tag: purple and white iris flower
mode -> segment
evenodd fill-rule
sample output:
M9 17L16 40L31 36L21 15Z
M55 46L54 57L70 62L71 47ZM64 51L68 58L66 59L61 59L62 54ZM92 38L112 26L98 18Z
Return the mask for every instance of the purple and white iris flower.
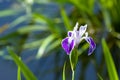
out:
M96 45L92 38L88 36L88 32L86 32L87 26L88 25L80 26L79 30L78 28L78 24L77 22L73 30L74 31L68 31L68 37L64 38L61 43L63 48L69 56L69 54L70 54L75 47L77 47L82 40L86 40L89 44L89 48L88 55L91 55L94 50L95 50L96 46Z

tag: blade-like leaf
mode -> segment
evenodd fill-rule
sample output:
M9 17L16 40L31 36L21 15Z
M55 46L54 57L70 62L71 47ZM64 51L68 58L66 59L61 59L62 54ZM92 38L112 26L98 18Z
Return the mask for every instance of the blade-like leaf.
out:
M85 51L89 48L89 44L87 43L83 45L78 51L78 56L79 56Z
M9 53L13 59L16 64L20 67L21 71L25 77L26 79L27 80L37 80L37 79L34 75L29 69L19 58L11 49L10 47L7 47Z
M33 16L36 20L37 19L41 20L41 19L47 23L48 25L48 29L52 32L54 32L52 33L56 32L54 21L53 23L52 20L40 14L34 13Z
M15 15L17 12L15 10L9 9L4 10L0 11L0 17L5 17Z
M17 32L22 34L34 31L44 31L48 30L48 27L39 25L35 25L31 26L25 26L18 29Z
M17 76L17 80L21 80L21 73L20 66L18 66Z
M97 73L99 80L103 80L103 79L99 73Z
M24 15L26 16L21 16L17 18L11 23L10 23L9 27L10 26L9 28L12 28L19 24L24 22L28 20L28 16Z
M62 17L67 30L71 30L71 27L70 22L64 9L62 7L61 11L61 15Z
M36 59L38 59L42 57L44 52L45 52L46 48L49 44L51 42L55 39L55 36L53 35L51 35L47 37L43 42L40 47L36 56Z
M57 40L52 43L50 43L52 44L48 46L46 52L46 53L50 52L50 51L55 49L55 48L61 44L61 39L59 39Z
M23 46L24 49L30 48L30 49L39 47L39 45L41 45L43 41L43 39L39 39L41 40L32 41L34 42L25 43Z
M102 45L105 59L108 71L108 72L110 79L111 80L119 80L117 72L115 67L114 62L113 60L110 52L106 42L104 38L102 40Z
M64 64L63 71L62 80L66 80L65 73L66 61Z

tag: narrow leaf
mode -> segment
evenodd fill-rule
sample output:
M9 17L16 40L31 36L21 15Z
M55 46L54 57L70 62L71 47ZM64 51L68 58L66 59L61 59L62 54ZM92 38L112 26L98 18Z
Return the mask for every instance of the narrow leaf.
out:
M20 24L28 20L28 18L25 14L25 16L21 16L16 19L12 22L11 22L9 26L11 26L8 28L12 28L18 25L19 24Z
M49 29L45 26L38 25L34 25L32 26L25 26L18 29L17 32L22 34L31 32L36 31L45 31Z
M62 7L61 11L61 15L63 19L65 26L67 30L71 30L71 27L70 22L64 9Z
M66 61L64 64L63 71L62 80L66 80L65 73Z
M21 73L20 66L18 66L17 76L17 80L21 80Z
M78 51L78 56L79 56L85 51L89 48L89 44L87 43L83 45Z
M37 79L34 75L29 69L19 58L11 49L10 47L7 47L9 53L13 59L16 64L20 67L21 71L25 77L26 79L27 80L37 80Z
M103 78L99 75L101 74L97 73L99 80L103 80Z
M42 57L44 52L45 52L46 48L49 44L51 42L55 39L55 36L53 35L51 35L47 37L43 42L40 47L36 56L36 59L38 59Z
M106 42L104 38L102 40L102 45L105 59L107 67L110 80L119 80L117 72L115 67L114 62L113 60L110 52Z
M52 50L53 50L61 44L61 39L59 39L53 42L48 46L46 51L45 52L47 53L51 51Z
M0 17L4 17L11 16L17 14L17 11L11 9L8 9L0 11Z

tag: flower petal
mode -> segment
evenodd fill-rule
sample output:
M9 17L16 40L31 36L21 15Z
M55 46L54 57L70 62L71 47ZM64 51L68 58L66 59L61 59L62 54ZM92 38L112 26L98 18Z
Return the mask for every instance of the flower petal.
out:
M85 25L80 27L79 30L79 36L82 37L84 33L85 33L87 28L87 24Z
M78 22L77 22L73 30L74 31L76 32L78 29Z
M94 50L95 50L96 46L96 45L92 38L90 37L86 37L85 40L89 43L90 47L89 48L88 55L91 55Z
M68 36L67 38L63 39L61 44L62 44L63 49L65 50L68 55L70 54L73 49L75 45L75 43L73 39L72 39L70 43L69 38Z
M72 31L68 31L68 37L71 37L72 35Z

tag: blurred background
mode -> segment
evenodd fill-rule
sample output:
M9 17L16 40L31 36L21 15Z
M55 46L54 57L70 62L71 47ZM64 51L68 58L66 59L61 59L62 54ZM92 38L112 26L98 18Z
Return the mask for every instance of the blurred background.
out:
M79 54L80 54L75 74L75 80L99 80L98 75L98 74L105 80L109 80L109 78L102 47L101 40L103 38L105 38L115 64L115 67L120 78L120 9L120 0L0 0L0 80L17 80L17 67L12 58L9 54L7 48L6 49L7 46L11 47L14 51L29 68L35 75L39 80L62 80L62 73L65 60L66 62L66 80L71 80L71 70L68 56L62 48L61 45L61 40L67 36L67 31L72 30L77 21L78 23L79 21L79 25L83 25L87 24L88 26L87 32L88 32L90 37L91 35L97 45L93 54L89 56L87 54L88 49L89 45L84 41L79 45ZM25 80L24 76L22 74L22 80Z

